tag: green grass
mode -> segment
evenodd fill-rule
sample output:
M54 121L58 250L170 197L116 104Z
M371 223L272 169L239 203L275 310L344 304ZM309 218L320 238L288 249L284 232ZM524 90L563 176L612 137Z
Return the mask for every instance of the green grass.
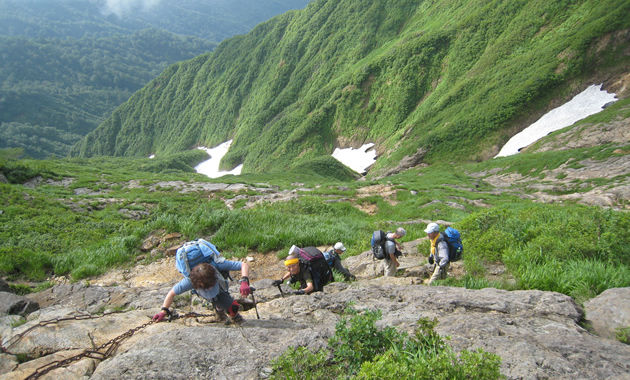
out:
M523 202L519 204L508 204L472 214L461 221L457 227L464 232L463 241L465 248L465 263L471 261L490 262L501 261L517 280L517 289L535 289L556 291L570 295L580 301L591 298L607 288L630 286L630 236L626 232L630 226L630 217L627 213L577 205L542 205Z
M364 181L340 180L336 169L315 174L290 172L275 174L232 176L211 180L189 169L205 156L193 151L160 160L113 158L34 160L16 159L16 152L3 152L0 169L19 168L27 180L34 175L57 181L72 179L63 186L61 182L29 188L19 183L0 184L0 274L11 280L44 280L51 275L68 275L75 280L99 275L111 268L135 264L143 240L155 231L182 233L182 241L204 237L214 242L225 256L244 257L251 251L272 252L282 259L291 245L329 246L342 240L348 249L346 256L369 250L369 238L375 229L393 230L402 224L407 230L406 241L425 237L423 220L444 220L453 222L462 233L465 250L463 261L467 274L461 279L448 278L440 283L471 288L538 289L562 292L582 301L613 287L630 286L629 217L627 213L573 204L542 205L523 200L511 193L493 193L489 185L466 174L496 167L506 171L522 170L535 176L537 162L548 159L546 154L531 154L483 163L458 165L445 163L411 170L379 180ZM265 193L254 189L182 193L169 186L156 186L164 181L236 183L240 181L256 188L286 190L305 186L313 191L300 191L297 199L228 210L222 199L231 199L238 195L258 196ZM497 263L506 267L506 279L487 280L486 266ZM587 154L595 155L604 150L571 150L561 154L562 160L573 162ZM391 196L380 192L359 199L359 187L379 185L393 191ZM129 218L121 209L144 212L140 219ZM360 205L376 205L375 214L368 214L358 209ZM475 202L482 202L490 207L481 207ZM133 181L140 188L129 188ZM156 260L157 255L144 260Z

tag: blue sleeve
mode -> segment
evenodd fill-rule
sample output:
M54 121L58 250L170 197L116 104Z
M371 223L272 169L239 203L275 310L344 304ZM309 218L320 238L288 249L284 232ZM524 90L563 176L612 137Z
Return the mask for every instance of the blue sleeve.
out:
M182 294L183 293L192 289L193 287L191 280L187 277L185 277L173 287L173 289L176 295Z
M239 261L224 260L224 261L220 263L212 262L212 266L213 265L220 271L240 271L243 264Z

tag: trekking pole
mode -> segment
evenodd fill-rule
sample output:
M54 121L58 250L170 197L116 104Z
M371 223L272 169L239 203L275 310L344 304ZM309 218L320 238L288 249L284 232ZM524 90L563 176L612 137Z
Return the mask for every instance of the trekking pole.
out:
M252 287L250 287L251 291L251 294L255 309L257 317L257 319L260 319L259 312L258 314L257 306L254 294L254 292L256 289Z
M282 298L284 298L284 294L281 288L281 284L278 284L277 286L281 294Z

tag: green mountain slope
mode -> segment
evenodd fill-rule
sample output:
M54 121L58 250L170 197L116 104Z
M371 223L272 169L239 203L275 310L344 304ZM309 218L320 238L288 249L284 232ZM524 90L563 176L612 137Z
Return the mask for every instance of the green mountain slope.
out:
M41 158L51 155L65 156L73 144L98 126L114 108L129 98L131 94L155 77L171 62L179 61L214 48L215 44L196 38L178 36L161 30L147 29L129 36L120 34L107 37L75 39L28 39L21 37L0 37L0 54L3 64L0 69L0 147L22 147L30 156Z
M107 7L105 1L63 0L0 0L0 117L0 147L21 147L31 157L65 156L73 145L89 132L93 130L118 106L172 63L191 58L212 50L218 41L233 35L246 32L259 22L289 9L304 7L308 0L202 0L166 0L144 3L152 6L141 6L139 2L109 2L113 7Z
M617 0L599 1L429 1L321 0L312 2L306 9L281 15L255 28L249 34L223 41L214 52L170 67L115 111L111 117L73 149L72 154L82 156L105 155L142 156L183 150L198 145L212 145L233 138L232 148L222 161L223 169L244 163L244 173L286 168L331 152L335 147L374 141L381 155L375 169L391 166L422 147L428 150L425 161L476 159L491 156L524 122L540 115L553 99L566 99L598 78L608 78L626 70L630 59L627 54L630 2Z

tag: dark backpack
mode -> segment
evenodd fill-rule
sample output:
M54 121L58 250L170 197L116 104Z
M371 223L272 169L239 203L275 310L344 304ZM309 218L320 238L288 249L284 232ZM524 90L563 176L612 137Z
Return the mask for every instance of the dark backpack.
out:
M444 239L448 245L449 251L449 262L457 261L461 259L463 252L463 246L461 241L460 232L454 228L450 227L447 227L443 234Z
M384 242L385 243L386 239L387 241L385 232L381 230L376 230L378 231L374 231L372 236L371 241L372 252L375 259L380 260L384 259L386 255L385 254Z
M332 281L333 277L332 272L322 252L315 247L306 247L304 248L298 248L297 253L302 269L309 270L313 280L314 290L318 291L322 290L323 286Z

